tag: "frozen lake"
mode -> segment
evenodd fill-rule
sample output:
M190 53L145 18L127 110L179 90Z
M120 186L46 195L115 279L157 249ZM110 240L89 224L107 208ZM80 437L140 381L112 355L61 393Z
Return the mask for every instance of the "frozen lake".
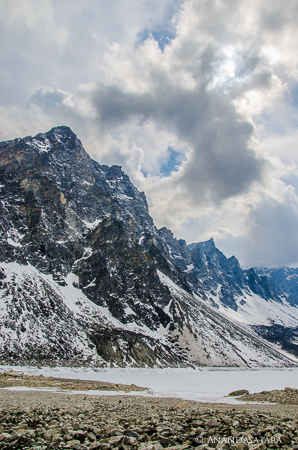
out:
M149 388L153 395L165 397L179 397L199 401L222 402L235 403L234 398L224 398L230 392L239 389L247 389L251 393L275 389L283 389L287 387L298 388L298 368L290 369L263 369L257 370L237 369L188 369L145 369L131 368L121 369L111 368L95 370L88 368L65 368L59 367L53 368L43 367L39 369L35 367L21 366L8 366L0 365L0 372L11 369L33 375L40 375L67 378L74 378L126 384L133 384ZM102 391L93 391L88 393L102 394Z

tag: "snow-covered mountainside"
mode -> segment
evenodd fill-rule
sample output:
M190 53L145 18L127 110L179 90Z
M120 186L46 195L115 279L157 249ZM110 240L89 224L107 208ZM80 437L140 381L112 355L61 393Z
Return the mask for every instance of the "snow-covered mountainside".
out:
M293 268L284 267L277 269L256 268L255 271L259 276L268 277L270 284L276 284L281 290L286 300L286 305L291 305L291 310L290 315L293 316L298 308L298 268ZM292 321L286 320L281 323L277 320L269 325L261 325L257 324L254 328L258 333L261 336L274 343L276 343L286 350L298 356L298 327L296 321L293 325Z
M184 241L176 241L168 229L157 230L149 214L145 195L135 188L119 166L103 166L92 160L87 154L75 134L67 127L57 127L44 134L0 143L0 358L17 360L74 362L98 365L118 365L177 366L198 365L221 366L290 366L294 362L247 327L221 313L218 301L220 294L233 285L233 292L225 294L230 311L238 312L237 296L254 293L259 298L267 292L264 282L256 282L253 290L235 258L229 260L226 273L215 273L223 263L210 262L206 251L198 245L188 249Z
M265 268L242 270L236 257L227 258L216 248L212 238L208 241L189 245L188 247L194 266L199 284L198 288L193 285L193 291L199 295L203 287L207 302L232 319L251 326L253 330L266 339L278 345L282 348L298 356L298 280L297 269L284 268L280 269L263 269Z
M298 306L298 268L282 267L284 268L255 268L256 273L260 276L267 276L271 284L278 285L281 290L286 297L289 303L294 306Z

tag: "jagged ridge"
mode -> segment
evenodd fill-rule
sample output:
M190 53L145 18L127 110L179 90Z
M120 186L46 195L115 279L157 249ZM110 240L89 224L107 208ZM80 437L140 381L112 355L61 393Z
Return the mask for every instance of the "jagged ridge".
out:
M205 281L199 283L197 265L205 266L206 274L210 273L206 254L197 245L189 251L183 242L176 242L172 236L170 245L167 230L157 230L149 214L145 196L135 188L119 166L103 166L92 160L84 150L80 141L68 127L57 127L46 133L6 142L0 144L0 204L1 224L0 257L2 262L1 283L1 316L2 332L1 356L12 358L70 360L96 364L180 366L192 364L203 365L259 365L286 366L292 363L249 331L218 313L204 303L208 298ZM241 340L242 352L236 347ZM238 267L233 260L229 267ZM213 290L214 280L208 279ZM178 249L183 258L177 258ZM193 291L197 298L190 296Z

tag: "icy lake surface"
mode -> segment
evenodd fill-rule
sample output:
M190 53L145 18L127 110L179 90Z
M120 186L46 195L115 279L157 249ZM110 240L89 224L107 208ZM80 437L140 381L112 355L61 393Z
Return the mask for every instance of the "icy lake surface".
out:
M275 389L283 389L287 387L298 388L298 368L290 369L262 369L258 370L236 369L171 369L142 369L134 368L118 369L114 368L94 370L90 368L65 368L59 367L53 368L43 367L39 369L35 367L21 366L8 366L0 365L0 371L13 369L28 374L50 376L75 379L94 380L117 383L130 384L150 388L150 396L177 397L199 401L235 403L236 399L224 397L230 392L239 389L247 389L251 393ZM103 391L89 391L89 394L106 394ZM105 392L110 395L116 392Z

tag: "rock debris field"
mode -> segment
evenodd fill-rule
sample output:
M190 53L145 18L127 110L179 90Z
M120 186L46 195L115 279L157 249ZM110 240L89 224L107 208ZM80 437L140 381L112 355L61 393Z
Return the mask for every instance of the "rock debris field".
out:
M199 449L218 449L261 450L269 448L282 449L298 449L298 390L286 388L283 392L290 400L288 405L284 399L280 404L242 404L238 405L200 403L173 398L160 398L120 395L107 396L76 394L40 391L11 391L5 388L9 387L9 383L24 382L23 386L34 386L38 379L47 377L20 376L6 373L0 376L2 390L0 392L0 449L35 449L41 450L66 448L78 450L97 449L107 450L117 448L121 450L161 450L165 448L174 450ZM74 390L95 389L94 382L77 380L65 380L49 377L49 386L45 381L44 386L57 387ZM102 384L104 390L124 390L125 385ZM265 401L270 401L268 392L252 395L252 397L259 395L267 396ZM125 388L135 391L142 389L132 385ZM275 394L280 391L273 391L272 398L283 397ZM293 399L296 394L296 403Z
M138 387L133 384L128 385L113 383L107 383L98 381L73 379L57 378L51 376L46 378L42 375L35 376L22 374L12 370L11 371L7 371L0 374L0 388L4 388L18 386L37 388L58 388L62 390L86 390L119 391L123 391L127 393L133 391L146 391L146 388Z

